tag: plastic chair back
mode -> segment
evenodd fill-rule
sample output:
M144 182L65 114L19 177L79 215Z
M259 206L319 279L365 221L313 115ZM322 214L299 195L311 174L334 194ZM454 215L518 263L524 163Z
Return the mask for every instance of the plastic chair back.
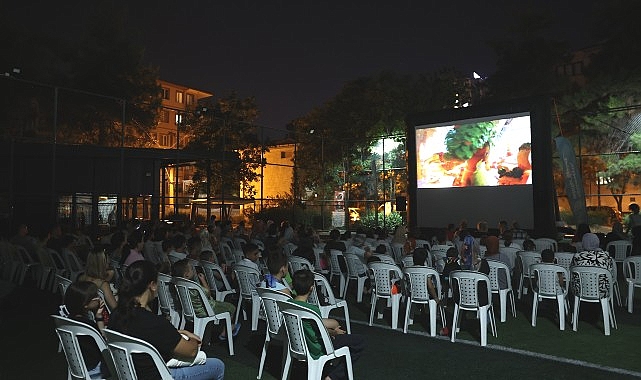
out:
M157 349L147 342L137 338L105 328L104 333L107 339L108 347L113 359L117 374L118 379L123 380L137 380L137 377L132 354L146 354L151 358L157 369L162 380L174 380L169 369Z
M113 362L106 343L104 339L94 327L72 319L57 315L50 315L54 320L56 328L55 328L66 357L68 365L68 379L92 379L85 364L84 358L78 338L81 336L87 336L93 339L102 355L103 361L113 373Z
M440 277L437 271L432 268L421 266L411 266L404 268L405 278L406 276L410 295L412 302L428 302L431 298L427 282L428 278L431 278L436 290L437 294L442 294Z
M561 293L567 296L568 289L569 273L565 268L559 265L544 263L538 263L531 266L531 284L533 291L543 298L556 298L557 295ZM559 274L561 274L565 280L565 286L562 287L559 281Z
M314 271L314 267L309 260L306 259L302 257L296 256L289 256L287 260L290 268L290 273L292 274L299 270L303 269L307 269L313 271Z
M618 240L607 243L606 250L609 253L610 257L614 259L615 262L623 262L631 253L632 247L632 243L627 240Z

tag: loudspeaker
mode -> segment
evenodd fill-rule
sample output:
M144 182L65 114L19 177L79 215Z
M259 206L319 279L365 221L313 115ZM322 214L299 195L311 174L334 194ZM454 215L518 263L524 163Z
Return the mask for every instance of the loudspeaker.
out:
M396 199L396 203L395 205L396 211L406 211L406 207L407 203L406 198L405 196L397 196Z

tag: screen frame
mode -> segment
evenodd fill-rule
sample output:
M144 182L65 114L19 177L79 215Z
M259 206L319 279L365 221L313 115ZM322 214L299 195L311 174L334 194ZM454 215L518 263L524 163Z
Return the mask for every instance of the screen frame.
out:
M551 106L549 97L532 97L496 103L491 103L462 108L457 108L409 115L406 119L408 194L408 227L419 230L444 228L447 226L425 226L417 225L418 217L416 135L416 130L424 128L428 126L451 125L464 121L476 119L498 119L521 113L529 113L532 150L532 165L535 169L532 173L532 178L533 196L532 194L534 227L530 232L534 237L556 237L555 214L555 190L552 172ZM452 220L452 224L460 221Z

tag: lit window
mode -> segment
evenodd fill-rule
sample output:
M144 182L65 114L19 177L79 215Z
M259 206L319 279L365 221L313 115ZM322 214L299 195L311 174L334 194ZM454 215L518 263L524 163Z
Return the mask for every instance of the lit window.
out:
M169 100L170 98L170 89L168 88L162 88L162 98L166 100Z
M186 103L187 105L191 105L194 104L194 94L186 94Z
M160 146L165 146L163 147L169 146L169 135L166 135L164 134L160 136L160 140L159 142Z
M183 119L183 115L179 113L176 113L175 119L175 123L176 125L180 125L182 123Z
M176 94L176 102L181 104L183 103L183 99L184 93L183 91L177 91Z

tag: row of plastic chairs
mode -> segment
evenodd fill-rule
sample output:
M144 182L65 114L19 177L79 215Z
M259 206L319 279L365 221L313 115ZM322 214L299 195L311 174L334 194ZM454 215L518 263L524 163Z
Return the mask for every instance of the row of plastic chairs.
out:
M308 309L290 302L291 296L271 289L257 288L262 307L265 312L267 321L266 336L261 355L257 379L261 379L268 347L274 339L284 343L282 363L283 370L282 379L288 379L292 360L299 360L307 363L308 379L316 379L320 378L325 364L329 361L337 358L344 357L347 363L348 378L353 380L353 374L350 351L348 347L335 349L331 339L320 318ZM309 321L315 326L315 330L320 334L323 350L325 354L315 359L310 353L305 338L303 321ZM316 272L315 280L323 282L328 280L322 275ZM345 303L345 308L347 324L347 332L352 333ZM321 307L321 318L327 318L326 314ZM318 296L307 301L311 303L316 303Z
M170 371L157 349L147 342L109 329L104 330L105 339L95 328L84 323L63 316L51 315L55 323L55 329L65 354L68 365L68 379L79 379L90 380L89 370L86 366L79 339L83 337L88 337L94 340L102 356L102 362L106 364L110 373L119 379L137 379L133 356L139 354L146 354L151 358L162 380L169 380L173 379Z

